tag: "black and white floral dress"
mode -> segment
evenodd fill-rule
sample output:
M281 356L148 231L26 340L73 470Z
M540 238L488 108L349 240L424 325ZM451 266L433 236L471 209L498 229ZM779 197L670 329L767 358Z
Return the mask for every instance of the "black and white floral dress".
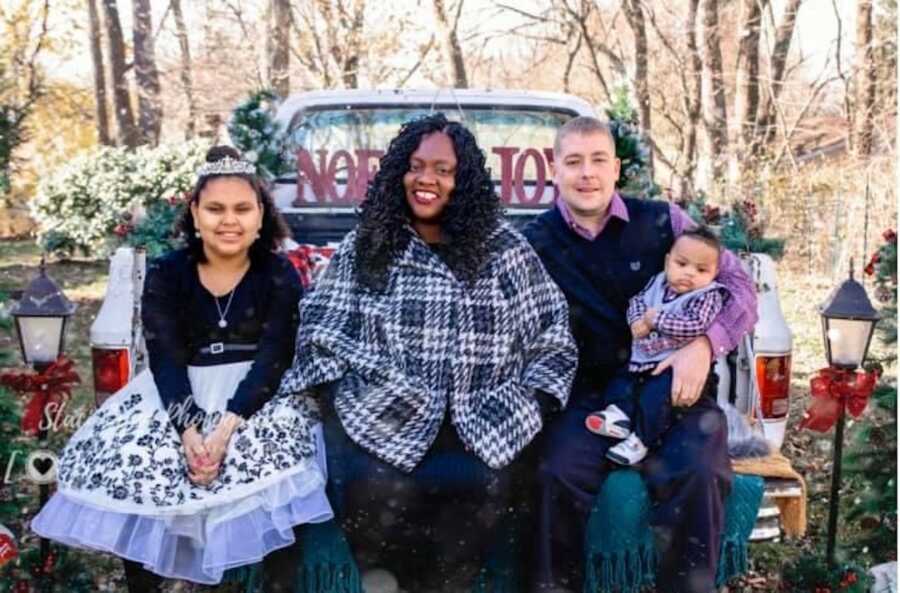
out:
M325 492L325 456L318 410L304 395L274 395L283 372L291 363L298 316L296 307L302 292L296 272L286 260L273 254L253 263L232 294L216 299L200 283L195 260L185 251L176 251L150 264L144 289L142 320L151 365L101 406L72 437L60 457L58 491L31 524L35 532L65 544L110 552L141 563L156 574L211 584L219 583L225 569L259 561L265 554L294 542L292 527L305 522L321 522L333 517ZM215 426L216 413L235 412L246 419L233 435L218 477L207 488L190 482L180 436L187 423L206 418L198 427L203 433Z

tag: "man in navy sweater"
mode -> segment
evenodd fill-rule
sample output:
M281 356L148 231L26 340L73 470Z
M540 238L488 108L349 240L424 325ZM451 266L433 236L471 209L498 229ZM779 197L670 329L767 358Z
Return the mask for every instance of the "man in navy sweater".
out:
M568 407L549 422L541 447L538 474L538 528L534 591L582 591L584 570L584 532L593 502L609 471L617 469L605 459L606 449L614 442L590 433L583 424L588 414L603 407L602 394L607 381L630 359L631 335L626 318L627 303L664 265L664 258L675 238L694 224L682 209L665 202L624 198L616 192L620 164L608 126L595 118L578 117L559 129L554 147L553 178L561 196L556 205L527 226L524 233L569 301L572 331L579 348L579 364ZM675 423L643 463L642 472L654 503L650 517L658 547L657 589L667 593L713 593L724 514L724 502L732 477L727 451L727 428L724 415L716 403L717 377L710 369L713 358L731 351L756 322L756 290L733 254L724 251L719 263L718 281L728 290L729 297L706 335L694 340L660 363L655 372L672 371L672 402L677 408Z

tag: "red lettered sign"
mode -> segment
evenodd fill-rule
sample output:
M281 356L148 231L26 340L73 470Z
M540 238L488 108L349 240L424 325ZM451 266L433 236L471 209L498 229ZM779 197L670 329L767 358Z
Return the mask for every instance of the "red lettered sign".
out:
M367 186L377 170L379 160L384 154L383 150L368 149L327 151L323 150L309 151L302 149L297 152L297 193L293 204L298 207L325 206L351 206L360 203L364 198ZM499 172L495 166L492 174L499 174L499 196L504 204L517 207L539 207L551 204L558 195L557 189L550 184L551 176L552 149L524 148L498 145L490 150L499 163Z

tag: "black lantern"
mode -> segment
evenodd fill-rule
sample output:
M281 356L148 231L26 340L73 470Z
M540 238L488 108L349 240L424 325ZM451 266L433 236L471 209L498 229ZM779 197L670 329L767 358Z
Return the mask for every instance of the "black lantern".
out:
M823 337L829 367L838 371L838 382L851 381L857 377L858 369L865 361L875 326L880 316L871 303L863 286L853 279L853 263L851 259L849 278L834 290L819 310L822 319ZM826 557L829 568L834 567L842 465L846 404L844 400L840 399L839 413L835 427L833 467L826 548ZM838 398L844 395L838 391Z
M76 306L68 300L53 280L47 275L43 258L39 273L26 288L16 306L12 307L11 314L14 318L23 358L26 364L37 367L45 367L56 361L64 349L64 337L68 319L74 313Z
M851 262L849 278L833 291L827 300L819 308L822 321L823 337L829 366L840 369L853 370L862 366L866 358L876 322L881 318L872 305L863 286L853 279L853 267Z

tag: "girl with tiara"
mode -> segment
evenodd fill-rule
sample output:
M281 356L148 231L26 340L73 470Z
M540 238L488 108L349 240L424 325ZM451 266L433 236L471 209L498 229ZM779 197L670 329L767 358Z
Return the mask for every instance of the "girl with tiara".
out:
M31 524L39 535L73 546L110 552L123 558L130 592L158 591L164 576L209 584L219 583L225 569L264 560L265 591L292 591L297 552L294 528L302 523L327 521L333 515L324 491L324 448L316 408L301 394L275 395L283 371L292 363L302 289L297 274L286 259L273 253L287 232L269 194L255 174L255 166L230 147L213 147L208 153L180 225L188 245L149 264L142 299L142 317L150 367L104 403L72 437L60 457L58 491Z

